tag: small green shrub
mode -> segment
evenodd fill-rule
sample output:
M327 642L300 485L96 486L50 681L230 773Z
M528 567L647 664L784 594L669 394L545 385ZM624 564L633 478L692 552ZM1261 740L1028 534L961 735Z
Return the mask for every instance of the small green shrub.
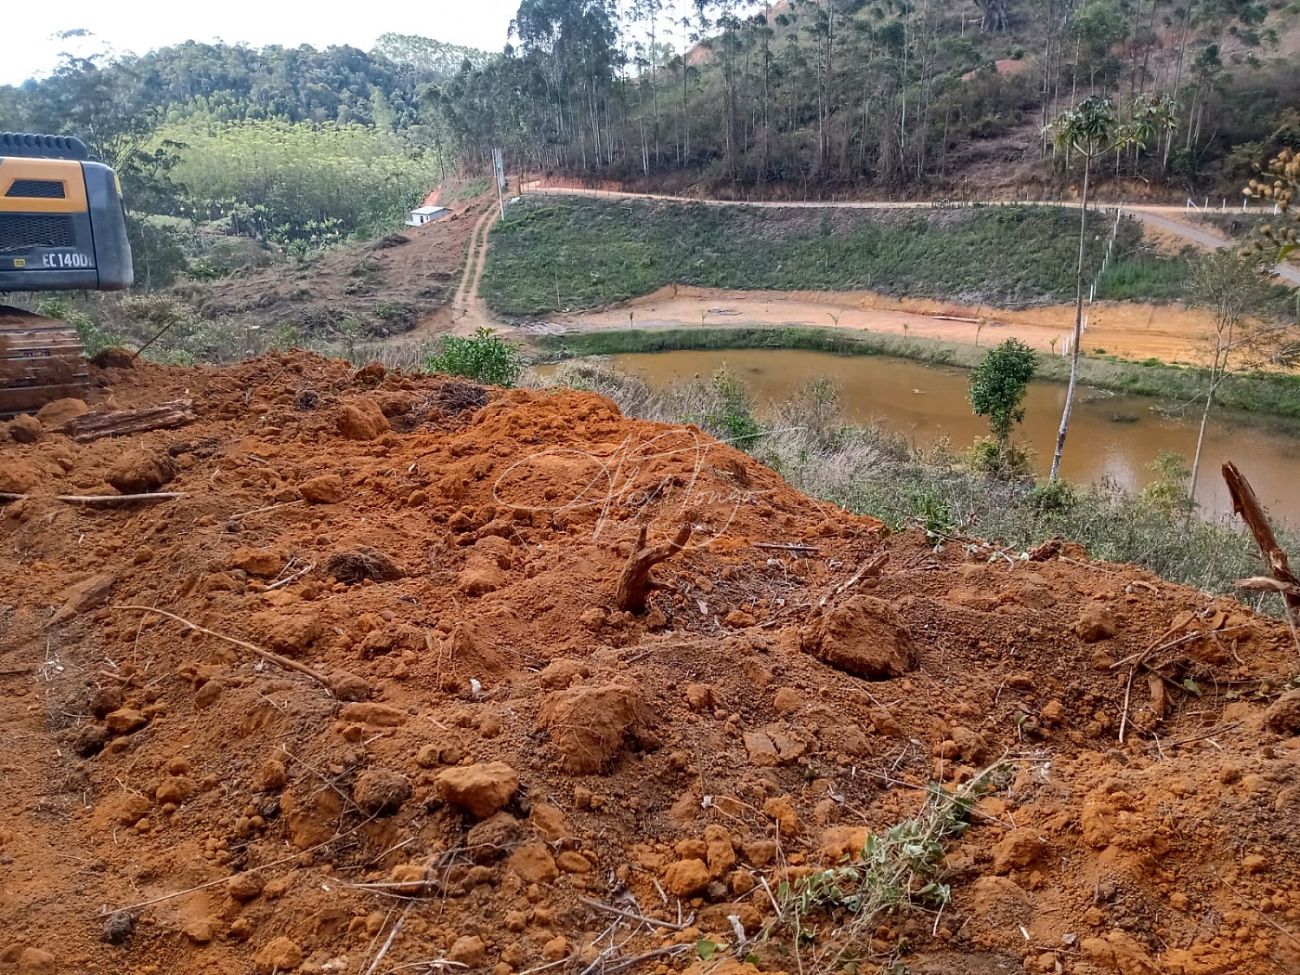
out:
M425 367L427 371L465 377L480 382L509 388L516 385L523 371L524 365L519 346L498 336L489 328L479 328L472 337L442 336L440 348L426 358Z
M1030 510L1040 514L1057 514L1066 512L1076 506L1079 500L1077 490L1067 482L1059 480L1036 485L1026 493L1024 500L1026 505Z
M809 948L815 955L809 970L822 972L841 971L845 958L867 949L880 918L914 909L942 910L951 900L951 886L943 881L943 864L948 842L962 834L969 825L972 808L983 796L1006 786L1014 767L1001 761L985 769L951 792L936 784L925 786L926 802L915 818L900 821L882 832L872 832L858 856L793 882L783 881L777 886L778 918L763 931L770 938L786 933L797 947L817 944L813 925L827 917L835 919L838 937L831 943Z
M1148 467L1156 474L1154 480L1141 490L1139 496L1140 500L1162 514L1168 515L1189 513L1195 506L1195 501L1188 493L1190 471L1183 456L1173 451L1161 451Z
M969 380L969 394L974 414L988 418L990 429L999 444L1006 445L1014 425L1025 418L1022 403L1035 372L1037 358L1032 349L1018 339L1011 338L990 350L971 373Z
M1008 441L1004 443L994 438L981 438L966 453L965 460L972 470L986 476L1006 480L1021 480L1032 477L1033 465L1033 455L1031 451Z
M713 374L712 385L720 400L721 409L718 414L709 418L710 424L720 427L724 434L724 438L738 448L744 449L754 443L762 434L762 429L754 416L752 399L745 383L724 367Z

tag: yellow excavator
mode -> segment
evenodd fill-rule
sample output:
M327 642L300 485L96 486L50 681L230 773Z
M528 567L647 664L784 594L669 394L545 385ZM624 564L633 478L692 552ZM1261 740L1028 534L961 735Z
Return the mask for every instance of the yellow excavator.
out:
M120 183L111 167L90 159L85 143L75 137L2 132L0 136L0 293L124 289L133 283L133 269ZM76 331L63 322L0 304L0 416L35 409L52 399L84 395L88 390L88 372L83 348Z

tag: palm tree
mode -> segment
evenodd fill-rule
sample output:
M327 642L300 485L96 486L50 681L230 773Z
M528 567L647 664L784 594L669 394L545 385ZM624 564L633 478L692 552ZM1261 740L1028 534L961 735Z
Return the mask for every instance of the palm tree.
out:
M1077 106L1062 113L1049 127L1056 149L1076 152L1082 157L1084 166L1082 190L1078 257L1076 275L1075 319L1071 349L1071 362L1067 396L1058 433L1050 474L1050 481L1057 481L1075 395L1082 332L1083 282L1092 161L1110 152L1133 146L1141 147L1157 133L1172 128L1174 124L1167 97L1141 97L1135 101L1130 122L1122 123L1110 98L1093 95Z

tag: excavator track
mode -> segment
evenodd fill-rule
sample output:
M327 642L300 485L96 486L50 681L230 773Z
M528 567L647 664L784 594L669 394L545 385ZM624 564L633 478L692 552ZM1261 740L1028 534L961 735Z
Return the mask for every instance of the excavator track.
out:
M50 401L67 397L85 398L90 388L88 364L84 356L84 348L75 330L63 322L0 304L0 417L34 411Z

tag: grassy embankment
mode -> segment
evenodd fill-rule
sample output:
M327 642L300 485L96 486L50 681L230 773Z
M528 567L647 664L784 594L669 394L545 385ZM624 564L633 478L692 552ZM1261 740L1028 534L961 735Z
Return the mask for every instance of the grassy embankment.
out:
M1006 308L1028 307L1073 300L1078 240L1078 211L1050 207L994 206L952 210L879 210L729 207L636 200L606 200L543 196L521 200L493 230L481 291L490 308L505 316L535 316L562 309L588 309L635 298L672 283L749 290L870 290L896 297L923 297ZM1100 297L1165 302L1181 297L1187 274L1186 257L1162 255L1143 242L1140 224L1124 220L1117 235L1115 256L1101 282ZM1086 263L1088 280L1100 266L1112 222L1098 213Z
M546 358L558 359L637 352L755 348L801 349L847 355L883 355L972 369L988 349L858 330L791 327L693 327L689 328L604 331L539 337L536 342ZM1162 364L1154 360L1137 363L1107 358L1082 358L1080 363L1082 383L1096 388L1184 403L1203 397L1208 378L1206 369ZM1254 373L1228 377L1220 388L1216 400L1223 408L1300 420L1300 376ZM1036 379L1067 382L1070 360L1060 356L1039 354Z

